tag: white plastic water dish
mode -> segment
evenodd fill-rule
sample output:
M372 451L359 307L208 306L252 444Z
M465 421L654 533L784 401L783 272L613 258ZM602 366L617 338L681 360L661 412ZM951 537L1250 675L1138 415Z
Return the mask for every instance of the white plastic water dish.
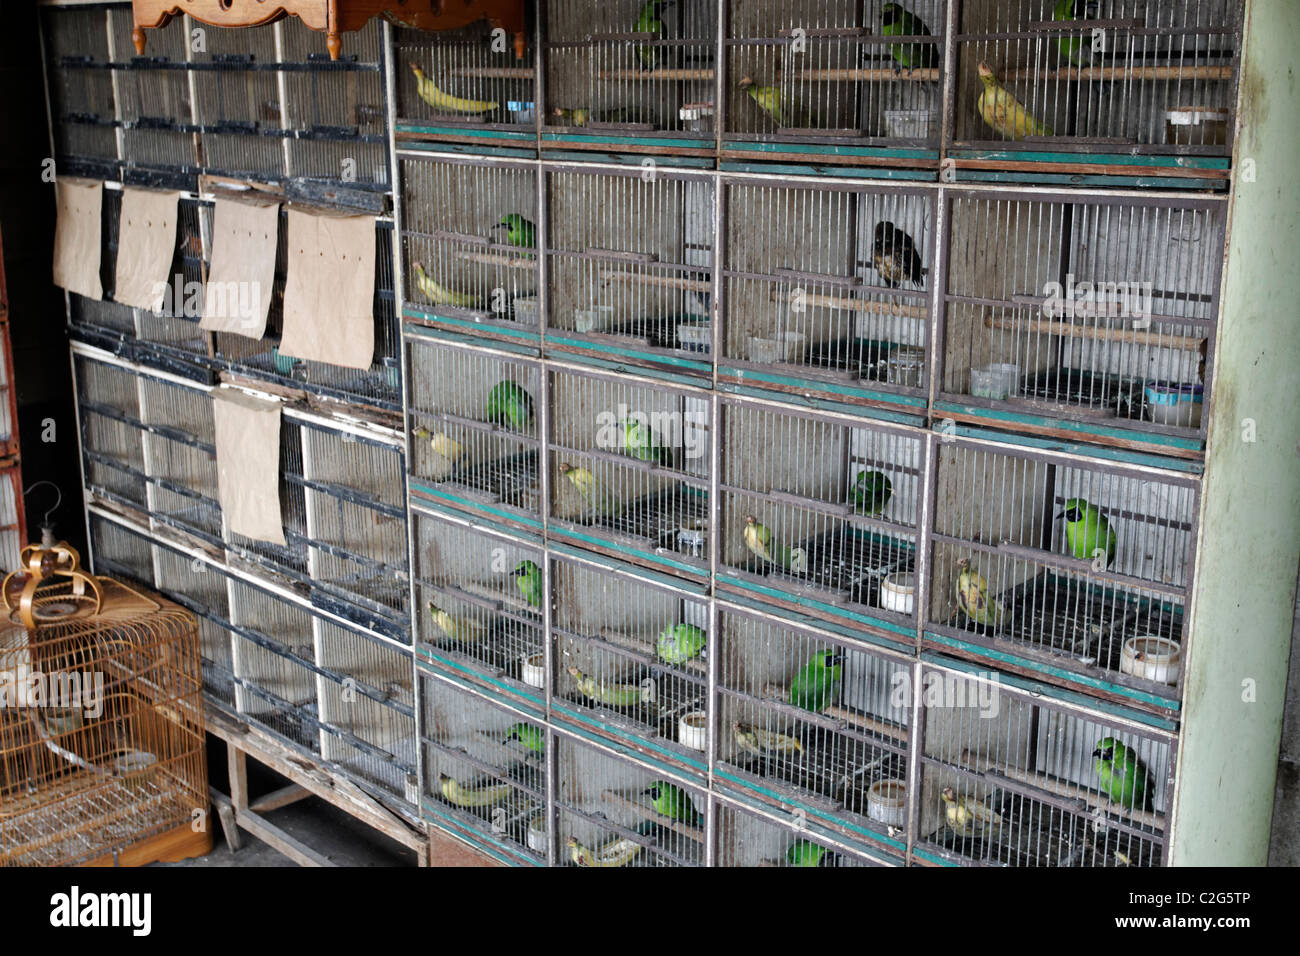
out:
M1179 642L1153 635L1142 635L1125 640L1121 648L1120 668L1122 672L1138 678L1171 685L1177 684L1181 671L1181 646Z

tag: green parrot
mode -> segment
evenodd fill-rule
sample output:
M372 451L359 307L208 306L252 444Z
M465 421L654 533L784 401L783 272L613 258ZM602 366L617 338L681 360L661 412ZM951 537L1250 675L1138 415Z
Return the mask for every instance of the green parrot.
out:
M881 12L882 36L930 36L931 32L921 19L908 11L900 4L891 2L884 5ZM938 68L940 61L938 45L932 41L890 45L890 52L899 67L910 70L918 68Z
M622 422L624 451L644 461L651 462L671 467L673 457L672 450L659 444L649 424L640 422L633 418L627 418Z
M790 704L817 713L823 712L838 694L842 675L843 653L824 650L816 653L808 664L802 668L792 681L788 698Z
M519 431L525 431L531 426L533 415L533 401L530 395L514 381L504 380L493 387L488 396L486 411L486 417L488 421L507 425Z
M1146 809L1148 805L1147 772L1133 749L1108 736L1098 742L1092 755L1097 758L1096 769L1102 789L1108 794L1112 802L1128 808Z
M682 664L699 656L704 649L706 641L705 631L694 625L682 623L666 626L659 634L657 640L657 652L660 659L669 664L676 665Z
M544 753L544 745L545 741L543 729L525 722L519 722L508 727L504 739L506 741L516 741L526 750L533 754L540 756Z
M1052 21L1066 22L1096 17L1097 13L1097 5L1095 0L1057 0L1052 15ZM1067 35L1057 39L1057 45L1063 58L1076 65L1082 64L1091 48L1090 43L1085 43L1085 39L1078 35Z
M752 79L745 77L740 80L739 85L746 93L773 121L778 128L786 124L786 118L781 107L782 95L780 88L776 86L762 86L755 83Z
M884 510L892 495L892 484L889 478L880 471L863 471L858 473L853 489L853 499L854 509L857 513L867 515L878 515Z
M1098 550L1104 550L1106 554L1106 566L1110 565L1114 559L1117 546L1117 535L1100 509L1080 497L1066 500L1064 509L1056 518L1065 518L1067 543L1073 556L1079 559L1091 561Z
M491 230L494 234L498 230L506 229L506 243L517 247L531 249L536 247L536 236L534 223L518 213L511 213L503 217Z
M531 607L540 608L542 603L543 577L541 568L534 562L530 560L524 560L512 572L516 579L521 595Z
M688 793L675 785L660 780L641 792L651 797L653 808L661 815L695 826L701 825L703 818L695 809Z
M786 855L787 865L793 867L833 867L837 865L838 858L824 847L807 840L797 840L788 847Z
M807 554L803 548L773 547L771 530L758 522L755 516L750 515L745 518L746 526L743 533L745 543L750 552L766 562L775 564L792 573L801 573L807 571Z
M666 34L665 26L661 17L665 8L672 6L675 0L648 0L641 8L639 15L632 28L633 32L653 34L653 39L663 39ZM666 47L638 46L637 53L645 70L654 70L664 58Z

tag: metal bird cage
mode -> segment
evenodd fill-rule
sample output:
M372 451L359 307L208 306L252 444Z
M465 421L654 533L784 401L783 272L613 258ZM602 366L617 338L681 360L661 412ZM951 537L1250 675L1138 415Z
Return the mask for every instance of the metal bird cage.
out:
M541 515L539 422L542 378L540 365L508 353L496 353L453 345L413 327L407 331L408 387L408 430L410 434L410 479L412 492L492 517L535 525Z
M704 866L707 854L706 801L704 789L691 781L646 764L632 762L568 736L556 736L556 853L560 865L593 866ZM658 797L648 791L658 787Z
M926 483L924 446L916 433L873 422L821 416L729 400L723 404L723 445L729 452L721 464L721 559L735 585L797 610L885 622L904 633L913 628L917 574L915 554L919 507Z
M107 12L104 8L80 7L46 8L42 11L41 26L43 35L50 109L58 168L61 172L115 178L119 175L117 113L110 67L113 57L110 51Z
M707 0L621 0L593 5L582 0L549 0L544 5L543 75L544 79L543 146L607 151L612 137L619 152L711 154L715 139L715 57L717 6Z
M886 186L791 186L789 180L737 180L727 184L726 251L722 308L725 329L718 377L728 384L843 403L902 406L920 415L928 395L930 367L927 350L936 212L933 193Z
M207 248L212 232L213 205L211 201L182 196L178 202L176 251L167 278L171 293L163 299L163 308L156 312L137 310L138 356L150 364L192 378L206 378L203 368L209 355L211 335L198 327L203 305L201 290L206 278L208 263Z
M155 580L149 540L137 531L133 531L121 523L122 517L115 515L111 518L92 511L89 516L89 537L91 562L96 574L113 576L118 579L152 588Z
M830 0L814 4L791 4L775 0L750 0L729 5L725 154L739 157L839 163L869 163L881 155L881 147L913 149L903 160L935 162L938 153L914 151L938 146L944 73L943 66L948 0L916 0L903 4L875 0L865 3Z
M20 551L27 538L27 521L24 503L21 463L16 463L0 469L0 569L7 571L17 569L21 564Z
M497 693L505 693L534 706L545 700L548 684L543 618L546 593L541 546L520 534L509 535L474 526L413 501L413 590L416 656L421 665L453 670Z
M72 359L80 430L85 487L108 500L147 510L145 463L137 376L131 368L110 362L107 355L103 361L75 352Z
M1226 209L1220 200L1110 197L1081 201L1065 194L1035 195L1014 192L952 195L949 200L951 227L943 314L939 414L1016 424L1030 430L1125 446L1140 443L1155 451L1187 457L1200 454L1207 421L1201 410L1209 403Z
M1175 737L1148 728L1118 724L1112 719L1069 710L1042 697L959 672L928 667L923 670L924 732L916 855L921 858L978 865L1027 866L1159 866L1167 850L1167 816L1174 772ZM1105 770L1109 784L1103 782L1098 766Z
M546 750L549 736L542 721L529 711L507 708L471 692L446 678L421 674L423 768L425 779L422 808L425 816L442 826L471 831L482 840L509 853L514 860L533 865L545 864L548 858Z
M708 496L712 431L709 399L688 390L583 372L550 372L551 420L548 465L551 494L549 533L570 543L690 577L706 577L709 551Z
M910 702L904 691L910 676L907 660L790 624L779 623L757 614L727 607L720 613L718 651L717 757L733 782L784 808L802 808L802 817L860 842L865 840L898 853L905 848Z
M193 822L207 812L208 802L197 632L193 617L180 608L108 579L99 579L101 603L59 579L36 590L32 610L39 627L26 629L14 609L0 635L0 685L8 699L0 714L0 865L50 865L114 862L122 853L152 838L189 839L195 853L210 845L210 833L191 830Z
M711 323L713 287L715 190L712 178L644 164L640 170L592 170L576 166L547 166L547 345L554 358L577 356L595 364L617 361L656 370L665 377L711 378L713 340Z
M537 338L540 322L537 235L537 172L532 165L501 161L436 159L402 155L404 305L406 316L452 331L515 342Z
M1199 505L1198 482L1189 477L1030 451L993 450L959 438L939 443L932 543L932 582L928 620L940 646L1050 680L1075 682L1132 706L1176 708L1186 634L1184 609L1190 593L1193 549Z
M552 708L572 720L581 721L599 733L613 733L620 743L661 759L674 758L689 769L705 766L709 717L707 671L709 617L707 603L700 592L667 578L648 580L630 566L579 558L576 553L555 557L550 568L555 599L551 626L556 640L556 677Z
M851 851L831 841L817 829L810 828L805 818L786 819L778 822L766 816L719 801L715 813L715 865L721 867L795 867L840 868L889 865L900 865L901 860L881 854L875 858ZM781 817L792 818L792 814L781 813Z
M230 631L229 576L214 564L155 541L152 545L155 586L159 592L195 615L199 631L199 650L202 660L203 691L207 698L217 701L233 712L235 704L233 662Z
M1232 148L1243 4L1236 0L1009 0L997 3L961 2L953 128L954 145L1023 151L1027 160L1036 151L1133 154L1154 153L1229 157ZM1011 96L1030 116L1024 121L1003 120L1000 127L985 122L979 105L985 88L977 68L983 63L991 72L1004 108L1015 111L1006 98Z

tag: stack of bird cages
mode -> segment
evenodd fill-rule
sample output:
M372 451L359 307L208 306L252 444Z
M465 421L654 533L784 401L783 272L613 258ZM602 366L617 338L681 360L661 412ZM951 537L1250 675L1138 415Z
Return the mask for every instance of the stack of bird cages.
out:
M43 35L50 112L54 135L56 159L60 173L110 179L120 176L116 103L111 65L114 58L109 46L110 35L106 10L101 7L77 7L44 8L41 24Z
M611 867L630 866L701 866L707 864L707 797L702 785L653 764L634 761L567 735L555 735L555 825L557 862L563 865Z
M1015 866L1159 866L1167 851L1167 817L1175 771L1176 735L1087 711L1068 709L1038 694L1023 692L999 683L996 674L978 676L929 666L923 670L923 743L915 857L920 862Z
M835 868L892 865L901 865L901 857L878 853L869 856L857 848L851 850L803 817L778 812L783 819L772 819L771 812L764 814L719 801L715 811L715 865L721 867L780 867Z
M155 540L152 544L155 587L160 593L189 610L197 618L204 694L233 712L234 706L234 679L229 602L229 575L217 565L194 554L181 551Z
M406 153L401 160L403 219L404 317L474 338L529 344L538 340L540 324L540 277L537 244L538 176L535 165L484 159L433 158Z
M131 527L118 516L109 517L92 509L88 516L88 529L91 561L96 574L111 576L116 579L153 587L155 582L151 545L141 526Z
M1021 3L961 3L952 135L957 159L981 157L996 149L1005 162L1114 164L1114 170L1182 177L1216 175L1222 185L1232 147L1243 10L1240 0L1034 0Z
M396 139L439 141L454 145L452 149L520 150L531 156L535 151L537 133L536 86L536 56L531 37L521 59L503 31L482 20L463 28L434 33L394 27L392 61L396 82Z
M529 710L520 710L471 692L444 677L420 674L422 725L421 738L425 782L422 797L422 813L440 826L486 844L515 864L544 865L549 859L546 752L549 734L544 722Z
M553 539L694 579L707 578L709 565L709 485L712 424L709 397L692 390L594 372L550 371L550 420L547 469L551 497L548 530Z
M137 378L141 422L144 428L141 440L146 475L149 483L148 508L152 528L173 528L195 535L207 543L220 546L222 532L221 511L218 494L214 420L210 393L205 388L186 385L177 380L152 375L141 369Z
M110 79L115 93L121 130L124 177L130 181L184 188L199 170L189 68L192 39L184 18L178 18L166 28L152 32L147 56L136 56L132 42L133 18L130 6L117 6L106 11L115 65Z
M937 415L1052 436L1148 450L1175 457L1197 457L1203 449L1218 304L1226 208L1221 200L1200 198L1096 197L994 190L950 195L948 202L951 226L943 310L941 368Z
M715 63L717 6L707 0L621 0L593 5L582 0L548 0L544 7L542 147L567 150L586 149L635 153L713 156L715 143Z
M666 378L710 379L713 366L712 302L713 286L715 191L713 178L644 164L640 170L592 169L579 166L548 166L545 174L547 198L547 346L554 357L576 356L594 364L624 363L647 368Z
M927 613L927 639L943 651L988 661L1044 679L1084 687L1089 693L1133 706L1177 710L1186 632L1184 611L1190 590L1199 500L1199 483L1184 475L954 439L939 444L932 535L932 584Z
M81 437L83 479L87 490L106 500L148 511L143 434L147 430L141 419L138 375L131 367L118 364L107 353L98 358L75 350L72 359Z
M899 853L905 849L910 729L910 665L907 658L730 606L718 612L717 757L724 780L851 840Z
M728 4L725 157L834 163L936 166L938 155L945 38L949 5L947 0L912 0L906 4L876 0L865 3L833 0L813 6L768 0Z
M408 368L407 424L410 435L410 482L412 494L477 513L487 518L539 528L541 515L539 422L542 376L540 364L511 354L457 346L429 334L425 328L409 326L406 341Z
M556 682L552 710L653 759L668 760L696 772L706 768L709 717L707 675L709 611L704 589L665 577L648 578L629 566L583 558L576 551L555 555L550 566L554 600L552 630L555 636Z
M178 200L176 252L166 279L171 289L159 311L137 310L136 327L140 357L151 364L190 378L205 379L209 376L205 366L210 353L210 335L198 327L203 302L201 290L206 278L208 262L204 236L211 236L213 205L211 201L192 196L183 196Z
M540 542L521 532L508 534L475 525L413 502L412 606L416 660L423 666L455 672L479 686L535 707L543 705L550 686L544 624L547 599L546 564Z
M811 613L842 621L846 617L884 632L895 640L911 641L915 634L915 598L922 571L915 557L920 503L927 487L925 442L917 431L853 418L837 418L729 399L722 406L722 444L728 451L720 466L720 585L782 605L792 612Z
M725 319L718 379L729 389L762 390L817 404L851 404L890 409L919 423L929 392L928 330L935 251L936 210L933 192L882 185L825 184L800 186L785 180L736 179L727 183L726 254L721 311Z

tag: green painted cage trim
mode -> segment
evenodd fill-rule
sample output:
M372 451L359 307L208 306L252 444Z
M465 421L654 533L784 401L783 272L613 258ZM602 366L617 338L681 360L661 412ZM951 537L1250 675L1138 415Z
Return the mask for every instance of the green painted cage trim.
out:
M1184 438L1156 433L1094 424L1023 412L1007 411L965 404L948 400L937 400L934 405L935 410L954 412L1014 423L1057 428L1083 434L1142 441L1150 444L1199 452L1204 449L1200 438Z
M938 172L931 170L884 167L829 166L727 161L719 164L720 171L799 177L836 177L860 180L887 180L921 182L938 182Z
M541 519L521 514L517 512L501 510L468 498L462 498L427 485L422 480L408 475L408 481L413 494L448 504L452 507L477 515L485 511L502 519L524 524L541 531L543 527Z
M541 136L541 143L585 143L614 146L624 145L647 146L682 149L695 149L712 153L715 146L715 138L650 136L638 135L599 134L582 134L543 132Z
M547 356L551 361L566 360L592 367L621 374L646 377L685 386L704 389L711 389L711 382L708 377L676 373L667 370L615 362L585 353L576 353L565 351L554 353L548 352ZM548 341L554 341L554 337L548 337ZM566 371L561 368L554 371Z
M674 568L697 577L708 577L708 568L702 568L682 562L673 561L649 551L630 552L656 564ZM607 548L618 550L619 546L615 543L606 539L584 534L567 528L558 528L553 526L551 530L552 537L558 534L570 538Z
M843 618L912 638L916 635L914 629L875 618L869 615L845 610L838 606L795 595L775 587L764 587L748 581L719 572L717 576L718 581L758 594L763 594L793 602L801 606L820 609L834 614ZM872 643L876 643L868 636L859 635L857 639Z
M431 125L415 122L405 122L398 119L393 128L395 133L413 133L423 135L454 136L536 143L535 131L513 131L477 128L469 126L445 126ZM399 144L399 148L405 148L405 144Z
M956 148L948 150L947 157L960 160L979 160L1021 163L1028 162L1048 164L1077 164L1084 162L1093 165L1144 166L1154 169L1167 168L1227 171L1232 167L1230 157L1199 156L1147 153L1118 153L1062 152L976 148Z
M403 309L403 317L427 321L436 321L467 329L489 329L494 334L514 337L522 341L539 342L541 337L537 331L517 330L498 325L451 317L407 303ZM482 340L481 332L478 339Z
M759 381L796 387L800 389L827 392L845 395L858 395L862 397L895 405L920 408L924 409L929 400L921 396L908 396L810 379L806 379L756 371L751 369L725 365L720 363L718 369L720 375L724 374L743 379L754 379Z
M848 144L787 141L753 141L723 140L722 147L726 151L762 154L810 154L831 157L852 157L913 160L937 162L940 157L940 150L922 147L859 146Z
M1196 178L1141 176L1137 177L1095 174L1005 172L986 170L969 170L957 169L955 173L955 182L987 182L1004 184L1051 185L1071 187L1157 189L1184 190L1194 189L1227 191L1226 180Z
M865 420L873 420L924 428L928 421L927 417L870 406L844 403L809 395L795 395L782 392L778 393L755 387L720 381L718 391L730 394L742 395L770 401L779 400L789 404L848 415Z
M465 674L477 681L499 688L513 700L521 699L535 702L538 708L539 721L545 710L545 697L538 697L517 689L468 666L451 660L416 645L415 650L416 665L432 673L443 673L442 668L446 668L446 674ZM481 695L491 699L491 695L485 694Z
M709 171L714 170L714 160L710 157L677 156L662 154L616 153L604 152L592 150L571 150L548 148L540 155L549 162L562 161L586 164L601 163L637 167L645 165L647 160L653 160L654 166Z
M417 514L444 519L469 519L472 523L470 527L477 531L487 530L505 538L524 543L540 551L545 547L541 534L532 533L513 526L502 525L478 515L472 515L452 509L438 507L436 503L422 498L412 510ZM417 484L420 479L413 479Z
M403 335L410 339L416 337L480 347L484 345L484 339L477 337L471 337L460 333L407 321L403 323ZM510 342L491 340L489 344L492 348L513 353L522 357L539 360L541 356L540 349L536 347ZM409 320L413 316L404 316Z
M515 849L461 820L452 816L449 812L435 804L431 804L426 798L421 798L421 816L442 832L455 839L468 843L476 849L500 863L513 867L547 867L546 861L533 860L525 856L516 856L523 848ZM452 829L450 825L444 825L436 822L440 819L458 825L459 829Z
M1205 468L1202 461L1170 457L1101 445L1083 444L1062 440L975 426L964 423L956 423L957 436L975 438L1051 451L1072 453L1095 459L1108 460L1190 474L1201 474Z
M623 756L633 760L655 763L661 760L670 762L663 765L664 771L676 773L699 773L698 785L707 789L706 779L708 771L707 757L700 763L678 752L654 743L653 739L606 722L598 716L587 720L567 702L552 700L550 713L564 715L559 721L552 716L551 723L557 728L561 728L573 736L609 747ZM661 757L651 759L642 751L620 744L617 740L634 740Z
M589 561L613 571L620 571L640 579L670 587L676 590L689 592L703 599L708 599L710 591L708 586L684 579L672 577L612 558L559 542L550 542L549 550L556 554Z
M599 342L586 341L548 332L547 343L554 342L581 348L663 364L696 371L703 376L710 376L712 372L712 363L640 351Z

